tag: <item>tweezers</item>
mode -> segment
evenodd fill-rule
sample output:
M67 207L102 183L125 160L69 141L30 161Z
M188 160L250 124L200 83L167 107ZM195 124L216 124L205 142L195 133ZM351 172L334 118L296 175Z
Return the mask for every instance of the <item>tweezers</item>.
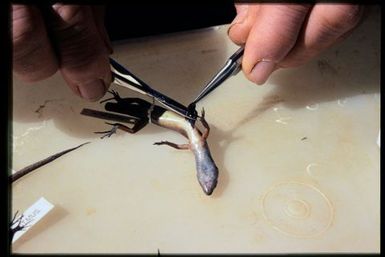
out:
M244 47L242 46L227 60L225 64L220 70L206 85L203 89L189 106L189 107L194 106L199 101L211 92L220 85L228 78L231 76L238 74L238 73L241 69L241 58L243 55L244 51Z
M138 92L142 94L147 95L151 97L167 108L189 119L194 120L197 118L197 113L195 110L189 109L187 107L171 98L157 91L144 82L121 65L110 57L110 63L113 80L113 84L114 83Z

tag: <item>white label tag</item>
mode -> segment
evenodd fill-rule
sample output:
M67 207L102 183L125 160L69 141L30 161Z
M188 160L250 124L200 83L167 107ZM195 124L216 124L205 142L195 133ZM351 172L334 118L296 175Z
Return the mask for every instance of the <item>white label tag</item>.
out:
M21 222L20 220L20 227L21 226L25 226L25 228L21 230L16 232L13 237L12 243L13 243L17 240L25 233L34 225L46 215L54 206L44 198L42 197L30 207L22 214L23 216ZM19 222L17 222L10 228L12 228L16 227L19 223Z

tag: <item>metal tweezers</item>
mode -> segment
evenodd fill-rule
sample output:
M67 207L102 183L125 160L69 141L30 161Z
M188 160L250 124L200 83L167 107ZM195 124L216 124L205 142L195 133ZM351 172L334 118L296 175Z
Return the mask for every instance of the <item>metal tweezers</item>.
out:
M229 58L222 69L212 78L191 104L187 107L171 98L157 91L141 80L121 65L111 58L110 59L111 70L113 77L113 82L117 84L153 98L166 107L183 116L193 121L198 117L197 112L195 109L196 103L211 92L225 81L229 77L238 73L241 69L241 58L244 52L244 47L241 47Z
M153 98L166 107L183 116L190 119L195 120L197 113L190 110L182 104L167 96L157 91L141 80L121 65L111 58L110 57L110 62L111 70L113 78L113 82L119 85L149 96Z
M219 71L208 83L189 106L195 105L195 104L211 92L220 85L228 78L237 74L241 69L241 58L243 55L244 51L244 47L242 46L228 59L223 67Z

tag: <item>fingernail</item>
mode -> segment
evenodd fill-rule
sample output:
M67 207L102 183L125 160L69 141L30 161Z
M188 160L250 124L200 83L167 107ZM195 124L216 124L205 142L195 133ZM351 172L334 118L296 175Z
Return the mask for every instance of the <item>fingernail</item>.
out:
M64 5L60 3L56 3L52 5L52 9L53 7L56 11L57 10Z
M61 12L61 9L64 5L60 3L54 3L56 4L52 5L52 7L58 15L62 18L63 18L63 16Z
M99 99L103 96L105 95L106 89L105 83L101 79L97 79L87 83L81 84L78 85L78 86L81 96L82 97L86 99L91 101L95 101Z
M227 31L228 36L229 34L229 33L231 29L233 26L241 23L244 22L244 21L247 16L248 10L248 6L244 6L243 8L240 8L236 16L229 27Z
M228 37L229 36L231 28L238 23L233 23L228 27L227 32Z
M252 81L259 85L260 85L264 84L270 75L274 70L276 65L275 62L268 60L261 60L255 65L250 74L250 77Z

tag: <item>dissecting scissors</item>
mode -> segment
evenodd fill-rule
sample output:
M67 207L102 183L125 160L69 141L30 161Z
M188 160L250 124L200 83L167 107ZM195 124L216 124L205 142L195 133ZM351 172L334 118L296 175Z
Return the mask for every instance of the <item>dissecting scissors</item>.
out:
M141 80L121 65L111 58L110 57L110 62L111 70L113 78L113 82L119 85L149 96L152 97L160 103L169 109L191 120L195 121L197 117L197 113L195 110L191 110L182 104L167 96L157 91Z
M188 107L191 112L195 110L195 106L198 101L199 101L211 92L220 85L228 78L231 76L238 74L238 73L241 69L241 57L243 56L244 50L244 46L242 46L227 60L225 64L219 71L208 83L202 90L195 99L192 103L190 103Z

